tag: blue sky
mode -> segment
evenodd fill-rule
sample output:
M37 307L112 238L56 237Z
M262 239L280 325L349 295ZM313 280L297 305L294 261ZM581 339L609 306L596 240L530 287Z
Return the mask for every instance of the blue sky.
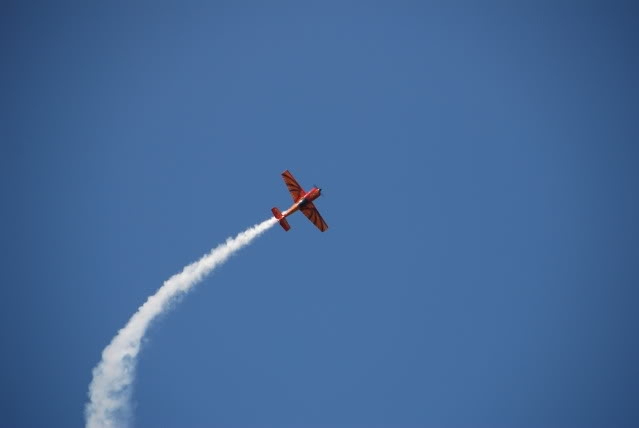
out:
M0 148L2 251L0 425L14 427L81 426L91 372L111 338L163 281L231 235L267 218L273 205L286 207L290 200L279 174L289 168L304 186L320 185L325 192L317 204L331 229L322 235L302 215L291 217L292 232L273 229L220 268L151 329L140 360L134 396L136 427L290 427L309 426L564 427L637 426L639 420L638 255L638 106L637 8L626 2L399 2L182 2L155 4L8 3L0 16L1 84Z

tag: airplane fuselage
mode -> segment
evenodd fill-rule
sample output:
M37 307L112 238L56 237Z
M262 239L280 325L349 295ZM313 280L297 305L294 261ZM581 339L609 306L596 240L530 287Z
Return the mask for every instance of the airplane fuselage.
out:
M282 213L282 217L286 217L294 213L307 204L313 201L318 198L321 194L321 189L317 188L318 187L314 187L307 192L288 209Z

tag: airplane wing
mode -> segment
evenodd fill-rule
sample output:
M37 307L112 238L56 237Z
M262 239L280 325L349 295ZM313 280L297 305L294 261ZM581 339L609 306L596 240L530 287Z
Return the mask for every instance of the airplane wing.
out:
M317 227L323 232L327 230L328 226L312 202L308 202L302 207L300 209L305 216Z
M283 179L292 197L294 202L296 202L306 193L303 189L288 170L287 170L282 173Z

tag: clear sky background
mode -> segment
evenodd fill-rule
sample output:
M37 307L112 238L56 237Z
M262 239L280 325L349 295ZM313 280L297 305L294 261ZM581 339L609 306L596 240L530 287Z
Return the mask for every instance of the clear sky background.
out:
M331 229L321 234L300 214L290 217L291 232L276 227L221 267L152 328L141 356L134 395L136 427L399 427L636 427L639 423L639 291L639 158L638 11L632 2L325 2L71 2L7 2L0 13L1 84L0 155L2 283L0 298L0 425L5 427L82 426L91 372L105 346L136 310L166 279L228 237L269 217L271 207L291 204L279 173L289 168L304 186L320 185L325 191L317 205Z

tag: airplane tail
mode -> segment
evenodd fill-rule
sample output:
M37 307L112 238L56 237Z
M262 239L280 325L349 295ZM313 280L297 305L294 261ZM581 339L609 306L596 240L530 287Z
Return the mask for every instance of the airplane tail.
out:
M290 226L288 222L277 207L272 207L272 212L274 216L278 221L279 219L279 223L285 231L289 231L290 230Z

